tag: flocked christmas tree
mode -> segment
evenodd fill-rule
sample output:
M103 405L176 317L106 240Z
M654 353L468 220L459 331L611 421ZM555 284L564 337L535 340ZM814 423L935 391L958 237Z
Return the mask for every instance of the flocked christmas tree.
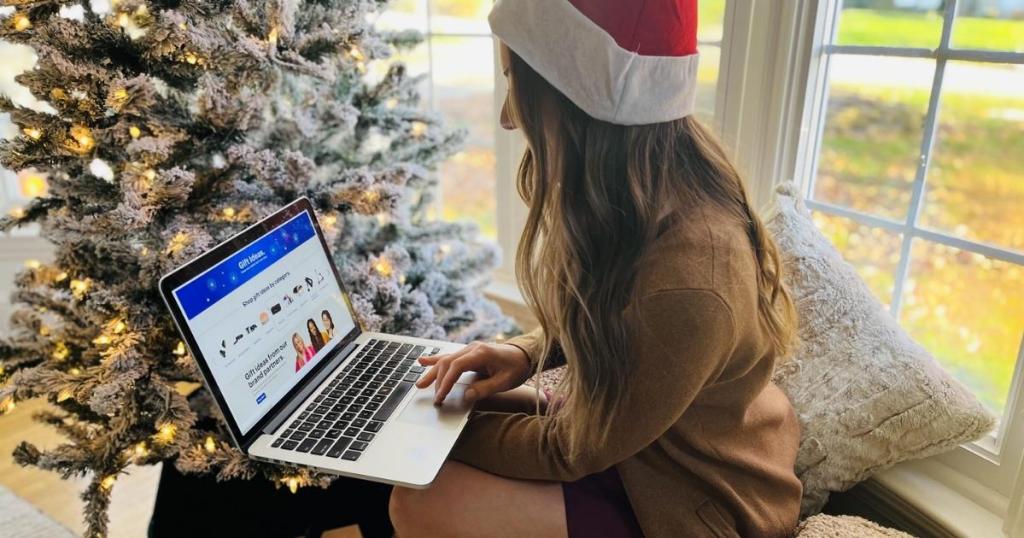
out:
M384 2L372 0L92 0L2 0L15 9L0 20L0 39L30 45L38 55L37 66L16 79L57 113L30 111L0 96L0 112L8 112L20 135L0 144L0 164L14 170L34 169L48 177L49 192L0 222L0 232L34 222L56 249L53 263L32 264L17 277L11 331L0 340L0 407L10 413L18 400L43 396L54 405L38 418L61 430L68 442L45 451L24 442L15 450L16 461L71 476L92 477L84 496L89 534L105 534L110 491L127 466L171 460L183 472L211 472L222 478L268 478L287 488L328 484L330 476L250 461L232 446L216 418L216 410L156 291L159 277L301 195L312 199L362 324L366 329L462 341L491 337L510 328L509 323L478 291L498 253L479 241L472 227L430 220L433 166L457 149L461 135L443 129L435 116L417 108L416 83L397 62L373 81L367 70L418 36L377 33L366 23Z

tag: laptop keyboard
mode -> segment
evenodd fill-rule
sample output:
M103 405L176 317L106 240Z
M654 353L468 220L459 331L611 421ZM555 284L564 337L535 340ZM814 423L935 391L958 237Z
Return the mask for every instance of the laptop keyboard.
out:
M341 370L319 394L272 443L272 447L352 461L357 461L414 384L424 370L415 360L427 349L423 346L372 339L361 349L353 360ZM429 354L437 354L441 349L434 347Z

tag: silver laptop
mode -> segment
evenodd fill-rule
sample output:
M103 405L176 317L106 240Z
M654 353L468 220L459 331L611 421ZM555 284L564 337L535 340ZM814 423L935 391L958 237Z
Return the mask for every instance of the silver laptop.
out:
M250 456L264 461L303 465L342 475L411 487L425 487L433 481L465 424L471 409L461 397L473 374L465 374L441 407L433 405L433 389L419 390L413 385L424 370L415 360L422 355L456 351L462 344L361 331L308 198L301 198L162 278L159 290L224 417L235 444Z

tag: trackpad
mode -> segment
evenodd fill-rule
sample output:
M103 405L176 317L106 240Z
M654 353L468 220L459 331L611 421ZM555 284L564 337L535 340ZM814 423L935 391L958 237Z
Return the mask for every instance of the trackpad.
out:
M445 424L458 425L470 407L464 400L464 393L468 385L461 383L456 383L451 390L441 406L434 406L434 391L430 388L417 390L413 398L402 411L397 420L405 422L420 424Z

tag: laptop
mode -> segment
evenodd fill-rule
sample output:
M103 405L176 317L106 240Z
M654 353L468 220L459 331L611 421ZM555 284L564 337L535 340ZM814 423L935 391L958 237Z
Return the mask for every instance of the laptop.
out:
M413 384L425 369L415 360L422 355L456 352L463 344L363 331L359 325L309 200L303 197L160 279L160 292L221 411L235 444L250 457L269 462L301 465L341 475L416 488L426 487L433 481L467 421L471 406L463 400L464 390L475 374L465 373L441 407L433 404L433 389L418 390Z

